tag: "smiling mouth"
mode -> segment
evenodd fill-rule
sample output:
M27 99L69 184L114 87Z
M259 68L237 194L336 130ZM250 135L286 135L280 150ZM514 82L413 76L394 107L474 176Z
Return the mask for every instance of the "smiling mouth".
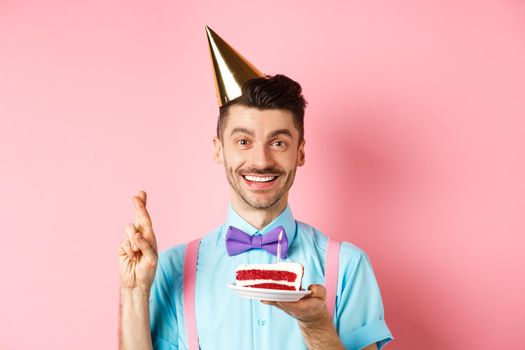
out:
M246 180L251 182L262 183L266 183L274 181L278 176L260 176L246 175L242 175L242 177Z
M242 175L244 182L249 189L256 192L263 191L268 191L276 187L278 183L277 180L279 177L279 175L255 175Z

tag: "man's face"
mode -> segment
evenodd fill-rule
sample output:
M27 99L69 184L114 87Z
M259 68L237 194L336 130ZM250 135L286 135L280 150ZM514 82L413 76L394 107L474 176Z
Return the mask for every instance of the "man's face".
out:
M299 141L299 132L294 124L293 115L290 111L278 109L261 110L240 105L234 105L230 107L226 123L222 133L222 141L214 138L215 150L214 158L216 162L224 165L227 178L233 191L233 195L251 207L257 209L268 209L287 201L287 194L293 183L297 166L302 166L305 160L304 153L304 140Z

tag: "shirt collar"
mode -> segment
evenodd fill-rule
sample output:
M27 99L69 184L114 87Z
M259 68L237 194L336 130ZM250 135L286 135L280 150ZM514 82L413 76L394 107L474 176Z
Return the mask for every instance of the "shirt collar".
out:
M290 248L296 233L296 223L289 205L269 224L260 230L253 226L244 219L235 211L230 202L228 209L228 213L223 232L224 236L229 226L233 226L241 230L250 235L260 234L263 235L275 228L279 226L283 226L285 230L288 240L288 245Z

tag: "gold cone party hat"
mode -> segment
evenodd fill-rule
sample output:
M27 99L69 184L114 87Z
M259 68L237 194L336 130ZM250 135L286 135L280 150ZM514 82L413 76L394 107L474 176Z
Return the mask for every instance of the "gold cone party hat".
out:
M242 95L242 87L245 82L251 79L261 77L266 78L266 76L261 72L226 42L210 28L206 26L206 30L210 51L213 67L218 103L219 107L236 98Z

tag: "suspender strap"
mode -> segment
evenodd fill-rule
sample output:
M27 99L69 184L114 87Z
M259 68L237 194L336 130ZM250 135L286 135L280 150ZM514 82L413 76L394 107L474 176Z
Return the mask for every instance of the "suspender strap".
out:
M196 271L198 252L200 241L199 239L187 243L185 251L183 274L183 303L188 342L188 350L198 350L199 348L197 332L197 327L195 313L195 295Z
M331 316L335 318L335 313L334 315L336 300L336 295L338 276L339 255L340 249L340 242L329 238L328 240L325 264L325 287L327 291L326 300L326 304L329 312Z

